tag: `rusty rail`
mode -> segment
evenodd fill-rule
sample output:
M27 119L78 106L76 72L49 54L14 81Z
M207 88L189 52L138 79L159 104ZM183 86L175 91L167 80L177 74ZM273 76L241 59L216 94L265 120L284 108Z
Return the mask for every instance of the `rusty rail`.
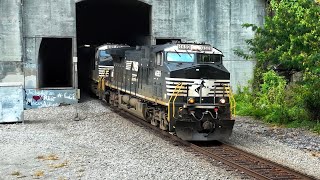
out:
M316 178L314 178L296 171L284 166L249 153L230 145L221 143L219 146L215 145L206 146L200 145L192 144L193 148L194 148L215 159L220 161L225 164L229 166L239 170L248 175L257 179L274 180L280 179L283 180L285 179L290 180L312 180Z

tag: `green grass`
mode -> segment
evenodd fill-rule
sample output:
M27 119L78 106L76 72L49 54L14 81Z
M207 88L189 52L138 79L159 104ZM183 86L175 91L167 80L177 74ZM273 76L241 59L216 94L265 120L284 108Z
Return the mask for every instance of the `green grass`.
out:
M319 122L312 128L313 132L314 132L320 135L320 123Z
M308 120L304 120L302 121L294 121L287 124L286 123L286 127L291 128L304 128L310 130L315 133L320 134L320 122L316 122Z
M252 115L252 111L254 108L252 104L248 104L245 102L238 101L236 105L236 109L237 115L244 116L250 116Z

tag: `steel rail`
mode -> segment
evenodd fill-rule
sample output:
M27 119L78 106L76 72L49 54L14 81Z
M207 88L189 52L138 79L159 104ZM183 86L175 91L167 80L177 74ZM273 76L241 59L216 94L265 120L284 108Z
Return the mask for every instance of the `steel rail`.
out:
M269 171L271 175L267 176L270 179L306 179L310 180L315 178L312 177L301 173L296 171L277 163L258 156L240 149L228 144L224 143L219 147L229 150L230 150L237 154L239 157L239 155L243 156L249 160L251 160L250 162L255 163L250 165L257 165L252 167L248 165L246 165L248 169L256 169L259 171ZM278 177L276 173L281 173L282 175ZM271 174L273 173L271 172L277 172L275 173ZM272 176L272 175L276 175L277 176Z

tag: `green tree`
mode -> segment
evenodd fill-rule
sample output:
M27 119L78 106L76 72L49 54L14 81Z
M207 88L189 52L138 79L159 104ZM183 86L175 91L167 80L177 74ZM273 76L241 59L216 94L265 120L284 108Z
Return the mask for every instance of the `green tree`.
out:
M243 27L250 28L256 32L254 38L246 41L249 46L249 51L245 52L241 50L235 50L236 54L247 59L254 59L257 63L254 73L253 86L253 93L259 97L265 97L260 94L266 93L263 87L265 73L278 67L286 69L289 75L293 71L297 71L302 72L303 78L299 85L300 90L294 91L300 93L295 95L303 96L304 102L301 106L307 110L310 114L312 119L320 120L320 45L320 0L270 0L270 7L271 15L266 17L264 27L258 27L253 24L244 24ZM258 100L255 102L260 102L263 100ZM291 107L287 107L289 112Z
M270 6L275 15L266 17L264 27L258 27L252 24L244 24L243 27L252 27L253 30L256 31L256 35L254 39L247 40L249 47L250 54L245 54L240 50L236 50L237 54L247 59L253 59L257 60L257 67L264 71L276 66L280 65L289 70L303 71L305 73L305 77L314 79L320 75L320 47L319 49L320 42L320 6L313 1L309 0L270 0Z

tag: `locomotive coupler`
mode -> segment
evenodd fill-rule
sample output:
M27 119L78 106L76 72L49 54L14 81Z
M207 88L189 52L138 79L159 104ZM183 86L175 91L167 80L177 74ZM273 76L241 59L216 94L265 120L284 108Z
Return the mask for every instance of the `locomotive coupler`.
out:
M208 120L206 121L202 124L203 129L206 130L213 130L215 128L215 124L212 122Z

